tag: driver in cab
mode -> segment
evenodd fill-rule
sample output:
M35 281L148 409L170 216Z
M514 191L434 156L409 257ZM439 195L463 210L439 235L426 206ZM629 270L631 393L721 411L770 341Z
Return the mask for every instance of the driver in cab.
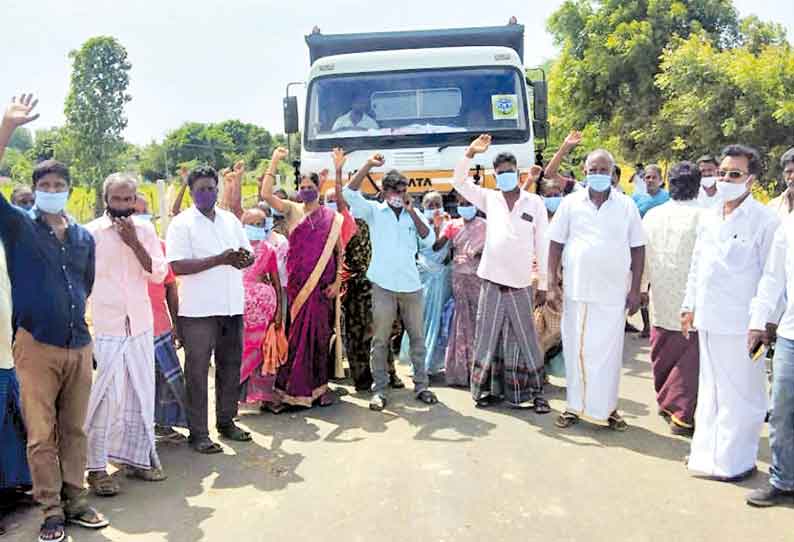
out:
M351 111L337 118L332 127L332 131L355 129L361 130L378 129L379 127L376 121L367 114L369 107L369 98L365 93L358 91L353 95Z

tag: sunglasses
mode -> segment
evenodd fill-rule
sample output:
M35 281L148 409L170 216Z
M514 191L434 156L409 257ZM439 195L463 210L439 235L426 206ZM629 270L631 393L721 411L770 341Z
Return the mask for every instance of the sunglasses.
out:
M732 170L728 171L720 170L717 173L718 177L723 178L728 178L732 180L739 180L748 175L748 172L744 172L739 170Z

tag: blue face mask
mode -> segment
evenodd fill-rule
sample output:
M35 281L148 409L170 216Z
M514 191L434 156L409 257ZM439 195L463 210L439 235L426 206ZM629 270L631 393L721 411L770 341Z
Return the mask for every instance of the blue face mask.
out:
M548 211L552 213L555 213L559 207L562 201L562 197L558 196L553 197L548 197L544 198L544 203Z
M148 222L151 222L152 218L152 215L150 214L136 214L138 215L134 215L141 220Z
M44 213L55 214L63 212L69 197L69 191L59 192L47 192L36 190L36 207Z
M34 206L33 202L28 204L14 205L16 207L26 212L30 211L33 207Z
M465 206L458 206L458 214L465 220L472 220L476 215L476 207L469 205Z
M248 225L244 226L247 238L251 241L261 241L266 239L267 235L266 228L258 226Z
M438 210L436 209L424 209L424 214L426 219L430 221L432 221L436 214Z
M611 175L599 174L589 174L586 178L587 186L594 191L599 192L605 192L611 187L612 177Z
M501 191L505 192L509 192L514 190L518 185L518 176L517 172L513 171L509 171L496 174L496 182L497 186Z
M264 225L264 228L268 236L273 229L274 227L274 219L271 217L266 217Z
M331 210L335 212L338 212L338 208L337 203L332 201L333 202L326 202L325 206Z

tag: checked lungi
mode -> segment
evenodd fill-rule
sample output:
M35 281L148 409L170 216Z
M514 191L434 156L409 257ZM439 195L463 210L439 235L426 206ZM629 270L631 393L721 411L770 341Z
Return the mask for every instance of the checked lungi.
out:
M154 340L155 375L155 404L154 417L155 423L162 426L187 428L185 379L172 338L172 331L161 335Z

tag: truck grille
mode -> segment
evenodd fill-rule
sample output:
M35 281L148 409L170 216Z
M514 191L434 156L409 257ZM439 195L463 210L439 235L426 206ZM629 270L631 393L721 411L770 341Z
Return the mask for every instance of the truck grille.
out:
M398 169L423 169L429 167L435 167L438 163L438 159L429 159L424 151L397 151L393 153L393 160L392 165Z

